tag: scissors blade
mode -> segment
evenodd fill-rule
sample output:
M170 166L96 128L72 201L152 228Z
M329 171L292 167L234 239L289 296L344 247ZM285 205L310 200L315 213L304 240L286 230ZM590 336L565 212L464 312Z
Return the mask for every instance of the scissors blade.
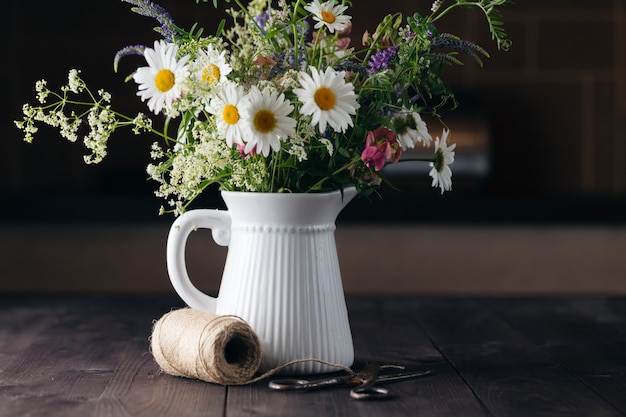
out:
M377 365L373 364L369 370L365 368L355 376L351 375L330 377L315 380L295 379L290 378L273 380L269 384L270 389L282 391L307 391L321 389L336 386L359 386L363 384L371 370ZM432 371L405 371L389 374L379 374L375 381L379 382L390 382L411 379L429 374Z
M282 391L306 391L320 389L328 387L344 385L352 386L360 384L360 380L355 379L355 377L349 375L347 376L331 377L314 380L298 379L292 379L290 378L273 380L268 384L270 389Z
M411 379L427 375L433 372L430 370L423 371L406 371L398 372L390 374L378 374L377 382L381 383L386 382L391 382Z

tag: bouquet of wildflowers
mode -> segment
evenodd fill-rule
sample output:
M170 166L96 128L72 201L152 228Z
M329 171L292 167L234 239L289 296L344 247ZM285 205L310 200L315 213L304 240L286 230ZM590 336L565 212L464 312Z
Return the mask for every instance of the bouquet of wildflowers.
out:
M40 122L56 127L71 142L81 137L89 152L84 158L86 163L98 163L106 156L108 138L118 129L129 126L135 134L150 132L159 138L150 148L154 162L147 166L148 175L158 183L157 195L167 200L169 211L179 214L212 183L223 189L254 192L317 192L355 186L360 194L369 195L386 180L383 167L401 161L404 151L415 146L433 146L433 157L420 160L431 165L432 187L450 191L455 146L447 129L433 139L422 116L440 117L439 110L455 100L452 92L442 78L446 65L460 63L459 54L466 54L478 63L489 54L476 44L448 33L438 33L434 23L455 8L478 8L484 13L491 34L499 49L508 49L509 43L498 8L510 0L436 0L428 16L392 14L384 17L373 33L366 32L359 47L350 45L351 19L348 0L273 2L269 0L231 1L238 6L228 9L229 23L221 22L214 35L205 35L194 26L189 32L178 27L166 10L149 0L122 0L131 4L134 12L158 20L160 37L152 46L134 45L121 49L113 60L116 72L120 60L131 54L144 55L147 64L129 76L136 82L139 96L154 117L141 113L129 116L113 110L110 94L103 90L93 92L75 68L69 72L68 83L57 92L49 89L44 79L36 83L38 106L24 105L24 119L15 122L30 143ZM155 128L154 116L164 119L163 128ZM212 0L215 8L220 0Z

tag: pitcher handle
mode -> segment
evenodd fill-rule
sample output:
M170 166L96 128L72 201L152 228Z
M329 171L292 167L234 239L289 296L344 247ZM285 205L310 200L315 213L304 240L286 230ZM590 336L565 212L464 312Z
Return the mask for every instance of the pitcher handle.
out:
M214 240L219 246L228 246L230 239L231 218L228 211L222 210L197 209L185 212L175 220L170 229L167 242L167 268L170 280L175 290L184 302L191 308L215 313L217 299L206 294L195 287L192 283L188 274L185 256L185 251L188 238L191 232L201 228L210 229Z

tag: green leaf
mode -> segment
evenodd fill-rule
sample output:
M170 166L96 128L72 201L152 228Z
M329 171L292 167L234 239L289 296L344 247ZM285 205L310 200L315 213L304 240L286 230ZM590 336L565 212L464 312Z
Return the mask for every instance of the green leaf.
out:
M339 147L337 150L338 153L343 156L347 158L350 158L351 156L350 152L344 147Z

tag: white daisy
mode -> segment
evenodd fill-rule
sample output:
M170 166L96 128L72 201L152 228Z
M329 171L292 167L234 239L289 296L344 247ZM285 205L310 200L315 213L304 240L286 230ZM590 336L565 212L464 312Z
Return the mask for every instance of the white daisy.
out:
M137 96L140 96L142 101L148 100L147 107L157 115L164 108L169 108L173 102L181 96L180 84L187 75L187 68L186 63L189 57L185 56L178 60L176 58L178 47L176 44L170 43L161 40L155 41L154 48L147 48L144 52L144 56L149 66L138 68L133 77L135 81L139 84Z
M351 19L350 16L341 14L349 7L342 5L335 5L335 1L331 0L321 3L317 0L314 0L303 8L313 14L313 19L317 21L314 27L318 29L324 26L328 28L329 32L333 33L336 30L341 31L347 28Z
M243 105L245 96L243 87L232 82L226 81L219 89L216 96L212 98L206 109L208 112L215 115L217 127L220 136L224 137L228 146L233 146L233 144L244 145L244 141L243 124L241 116L241 109Z
M299 77L302 88L297 88L293 90L303 104L300 112L305 115L312 115L312 124L318 126L321 133L325 132L328 123L335 131L345 132L349 126L353 126L352 116L360 106L357 101L357 96L354 91L354 85L345 82L345 72L337 72L329 66L323 74L314 67L310 67L311 75L300 71Z
M456 144L453 144L447 147L447 141L449 133L448 129L444 129L441 140L437 137L435 141L435 154L432 162L428 165L432 168L428 174L433 178L432 183L432 187L441 187L441 194L445 191L450 191L452 187L452 172L449 167L454 161L455 152L454 151Z
M284 94L280 94L267 88L261 91L254 85L246 96L247 100L242 110L242 115L247 127L247 132L246 145L244 151L246 154L255 149L257 154L262 154L267 157L270 151L270 148L277 152L280 148L280 141L295 133L296 120L288 116L293 111L293 105L285 99Z
M417 142L421 142L425 146L430 146L432 138L428 131L426 123L423 121L418 113L409 111L404 111L394 116L392 120L393 126L403 150L407 150L407 148L414 148L414 146Z
M215 85L226 81L227 75L231 73L232 69L226 60L226 51L219 52L213 45L208 45L207 49L199 51L198 55L194 63L194 70L196 78L204 84Z

